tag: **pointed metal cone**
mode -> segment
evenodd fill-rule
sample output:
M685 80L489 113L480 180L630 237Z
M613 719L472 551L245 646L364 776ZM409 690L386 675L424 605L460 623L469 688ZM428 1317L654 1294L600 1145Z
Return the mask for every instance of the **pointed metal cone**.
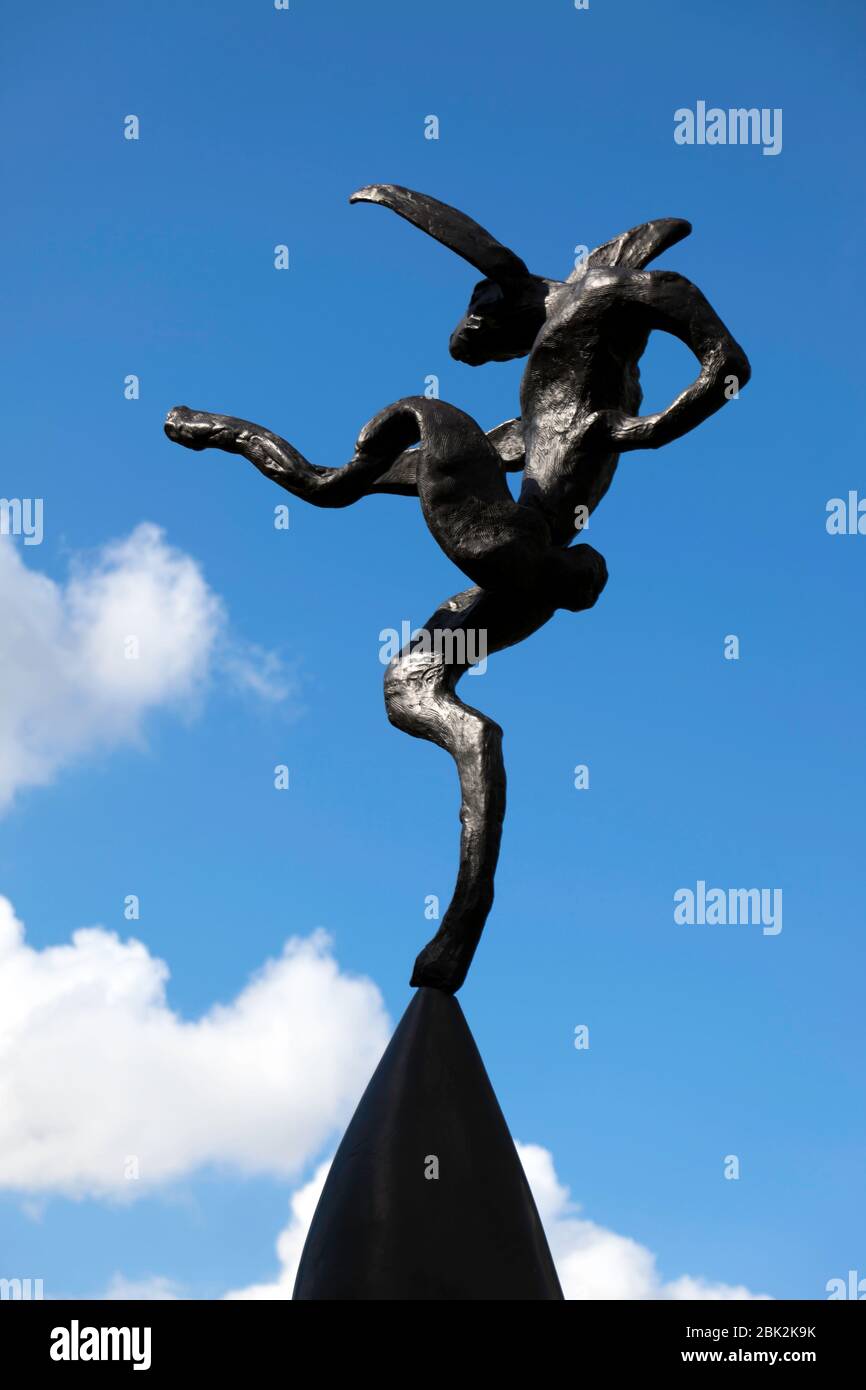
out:
M314 1216L301 1259L293 1295L294 1300L560 1300L563 1296L541 1223L513 1141L463 1013L455 997L430 987L417 990L362 1098L335 1157Z

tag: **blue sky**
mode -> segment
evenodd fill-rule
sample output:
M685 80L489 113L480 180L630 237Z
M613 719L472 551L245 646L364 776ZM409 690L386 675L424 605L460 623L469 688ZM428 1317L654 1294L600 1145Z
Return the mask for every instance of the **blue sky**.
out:
M510 801L494 910L461 1000L515 1137L548 1150L584 1217L653 1251L664 1280L688 1274L781 1297L822 1298L827 1279L866 1269L863 1193L863 573L866 538L827 535L826 503L864 483L860 343L863 12L849 0L824 11L798 0L709 8L674 0L459 4L233 3L50 5L15 14L4 91L6 181L16 197L0 231L13 350L7 369L3 496L44 498L44 543L7 539L21 565L63 587L72 573L99 574L105 546L152 522L226 609L189 690L167 687L111 737L88 736L37 785L20 785L0 823L0 886L40 953L85 925L134 936L169 967L168 1006L188 1020L232 1000L288 937L328 931L340 974L375 981L393 1023L407 1004L410 964L429 933L424 896L451 893L458 834L455 773L444 753L392 730L382 708L379 631L424 619L462 584L409 498L374 498L333 514L296 503L238 458L181 451L162 436L164 412L177 403L244 416L282 433L318 464L345 461L359 427L382 406L439 377L441 394L489 427L516 413L521 363L468 369L447 357L447 341L477 277L464 263L383 209L348 206L349 192L371 181L406 183L466 209L544 275L566 276L575 253L651 216L689 217L695 232L662 262L697 282L751 357L754 379L738 401L666 451L627 455L587 537L607 558L611 581L591 614L560 614L527 644L497 656L463 693L504 725ZM114 1277L172 1280L186 1295L210 1297L271 1278L290 1193L332 1149L347 1114L344 1101L293 1172L242 1172L229 1151L138 1194L66 1193L61 1153L52 1175L8 1176L0 1203L0 1274L43 1276L49 1293L98 1296ZM674 925L673 893L698 882L783 889L784 929ZM783 150L676 145L673 112L697 104L783 109ZM642 368L647 410L659 407L692 378L694 364L679 343L653 339ZM100 1123L82 1042L65 1088L81 1098L83 1132ZM8 639L6 663L29 664L27 613ZM282 672L262 698L249 689L252 669ZM290 503L290 530L274 530L273 506ZM290 766L290 791L273 790L275 764ZM124 921L125 895L140 895L140 921ZM590 766L590 790L573 789L575 764ZM274 245L290 247L290 270L274 270ZM740 660L723 659L725 635L739 635ZM140 400L123 399L127 374L140 376ZM122 138L127 114L140 116L140 139ZM589 1050L571 1044L578 1023L590 1025ZM423 138L428 114L440 118L439 140ZM722 1175L729 1154L740 1158L739 1181Z

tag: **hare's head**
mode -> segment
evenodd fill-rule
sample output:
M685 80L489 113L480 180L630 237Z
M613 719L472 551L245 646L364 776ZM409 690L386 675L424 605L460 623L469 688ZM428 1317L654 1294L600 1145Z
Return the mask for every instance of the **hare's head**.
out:
M483 279L474 288L465 314L450 337L449 351L456 360L474 366L493 361L505 361L525 356L529 353L546 317L546 302L552 286L550 282L528 273L520 280L501 280Z
M531 274L523 260L467 215L433 198L397 185L370 185L351 195L350 202L377 202L398 213L480 270L485 277L474 288L466 312L450 337L450 353L457 360L474 366L493 361L504 361L528 355L546 319L550 305L565 285L582 278L588 268L602 266L640 268L691 231L690 224L678 219L660 219L637 227L591 252L566 283Z

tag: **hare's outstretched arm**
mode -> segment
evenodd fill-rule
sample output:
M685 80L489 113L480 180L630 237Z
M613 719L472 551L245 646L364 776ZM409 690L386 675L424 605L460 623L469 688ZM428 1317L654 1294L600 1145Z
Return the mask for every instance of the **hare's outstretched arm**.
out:
M341 468L328 468L312 464L283 438L254 423L234 417L194 411L180 405L169 412L163 428L170 439L193 450L216 448L245 457L264 475L303 500L322 507L345 507L374 490L417 495L414 479L405 466L388 486L388 475L397 460L396 452L387 457L382 451L356 456Z
M378 493L417 496L418 449L384 451L368 449L362 456L359 452L343 467L329 468L312 464L283 438L260 426L239 418L197 411L180 406L169 411L164 429L170 439L193 450L216 448L245 457L265 475L293 494L315 505L326 507L341 507L350 505L364 496ZM520 420L510 420L490 431L488 437L501 458L503 471L515 471L523 468L524 458Z

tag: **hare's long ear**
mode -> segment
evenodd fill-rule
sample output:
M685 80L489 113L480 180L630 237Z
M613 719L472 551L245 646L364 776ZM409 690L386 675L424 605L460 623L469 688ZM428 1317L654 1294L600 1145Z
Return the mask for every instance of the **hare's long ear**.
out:
M377 184L364 187L351 195L350 202L372 202L386 206L459 255L490 279L499 282L528 278L530 273L522 259L499 242L475 221L458 210L431 197L397 185Z
M581 277L587 265L594 268L607 267L625 267L640 270L669 248L691 233L693 227L687 220L668 218L650 221L633 228L593 250L569 277L569 282Z

